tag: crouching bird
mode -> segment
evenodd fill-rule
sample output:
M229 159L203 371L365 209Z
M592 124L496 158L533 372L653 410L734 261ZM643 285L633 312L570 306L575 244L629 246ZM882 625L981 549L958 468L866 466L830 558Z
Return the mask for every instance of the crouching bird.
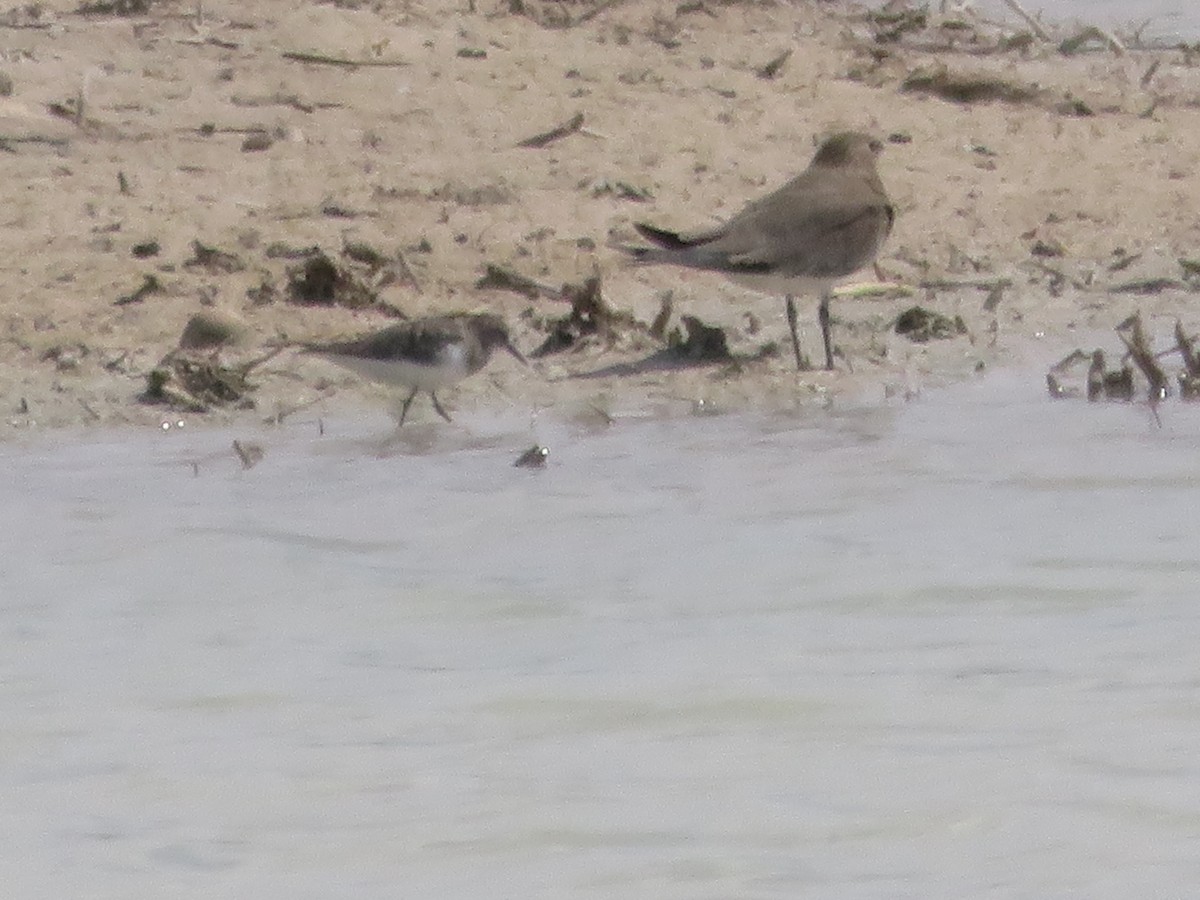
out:
M405 321L347 340L300 344L304 351L317 354L367 379L386 385L410 389L402 407L399 422L401 426L418 392L427 392L437 413L449 423L452 419L439 402L435 392L480 371L489 361L495 348L502 347L524 364L528 362L511 341L507 327L502 317L489 313L454 313Z

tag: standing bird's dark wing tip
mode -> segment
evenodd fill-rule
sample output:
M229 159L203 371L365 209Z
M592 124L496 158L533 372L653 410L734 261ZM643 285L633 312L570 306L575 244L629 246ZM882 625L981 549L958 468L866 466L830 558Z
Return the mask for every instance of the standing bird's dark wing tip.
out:
M643 238L663 248L673 250L685 249L692 245L676 232L658 228L644 223L634 223L634 227Z

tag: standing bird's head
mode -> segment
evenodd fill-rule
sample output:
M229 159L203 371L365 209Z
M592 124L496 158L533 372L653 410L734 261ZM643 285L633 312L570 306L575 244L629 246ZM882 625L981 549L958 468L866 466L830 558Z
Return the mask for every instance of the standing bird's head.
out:
M858 132L840 132L829 137L820 145L811 163L812 167L832 168L855 167L873 169L876 157L883 149L883 143L870 135Z

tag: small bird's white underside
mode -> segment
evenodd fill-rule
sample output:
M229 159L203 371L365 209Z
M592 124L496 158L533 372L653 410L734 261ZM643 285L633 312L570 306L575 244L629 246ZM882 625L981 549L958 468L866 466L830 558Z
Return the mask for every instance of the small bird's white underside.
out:
M335 354L321 354L325 358L365 378L384 385L429 391L435 391L458 382L469 374L464 353L460 346L452 345L442 350L438 364L434 366L415 363L404 360L384 360Z

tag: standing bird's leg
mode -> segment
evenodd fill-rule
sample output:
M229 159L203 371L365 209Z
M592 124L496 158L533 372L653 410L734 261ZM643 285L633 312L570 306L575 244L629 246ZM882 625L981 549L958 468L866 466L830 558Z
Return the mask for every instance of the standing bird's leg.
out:
M399 420L398 427L402 426L408 411L415 397L418 392L417 388L414 388L403 403Z
M794 298L790 295L786 295L785 299L787 320L789 325L792 342L796 363L797 371L803 371L805 367L801 353L797 330L797 313Z
M832 298L831 292L827 290L821 296L818 314L819 322L821 328L826 360L825 369L831 372L834 368L831 337L830 332L830 314L829 305Z
M430 396L434 407L437 413L447 422L451 422L452 420L448 413L442 408L433 391L430 391Z

